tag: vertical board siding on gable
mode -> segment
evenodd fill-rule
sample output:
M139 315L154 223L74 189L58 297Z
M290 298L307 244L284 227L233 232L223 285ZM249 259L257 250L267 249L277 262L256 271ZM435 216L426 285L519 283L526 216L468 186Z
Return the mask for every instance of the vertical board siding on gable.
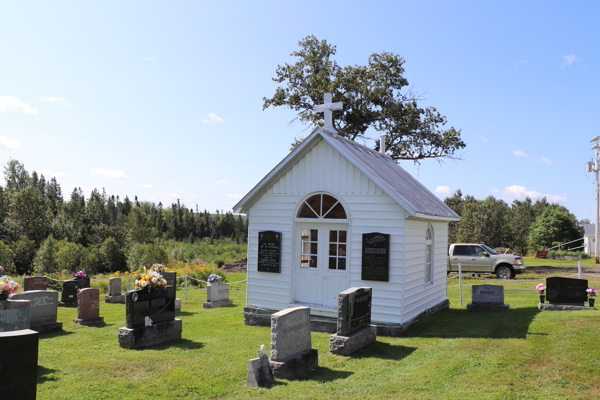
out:
M405 270L403 322L409 321L424 311L447 299L446 293L447 249L447 222L434 222L406 219L405 252ZM429 223L433 225L434 233L434 255L433 260L434 264L433 283L426 286L424 281L425 271L425 244L426 230Z

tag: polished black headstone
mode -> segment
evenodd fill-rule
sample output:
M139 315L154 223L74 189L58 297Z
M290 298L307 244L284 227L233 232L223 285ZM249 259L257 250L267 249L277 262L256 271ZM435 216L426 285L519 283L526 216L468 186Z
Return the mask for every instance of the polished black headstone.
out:
M73 278L73 280L77 281L78 289L90 288L90 278L88 277L77 277L77 276Z
M170 297L175 298L176 296L176 272L172 271L166 271L162 273L163 277L167 282L169 295Z
M64 303L76 303L77 297L78 282L74 280L69 280L64 282L63 283L63 288L61 300Z
M584 279L578 279L558 277L551 277L546 279L547 293L547 298L550 303L582 305L587 301L587 297L588 281Z
M161 322L172 321L175 317L175 297L170 296L169 289L163 289L155 288L150 290L148 286L142 289L126 291L126 327L131 329L145 326L145 317L147 316L152 320L153 324Z
M38 360L39 338L39 333L29 329L6 332L0 332L0 398L13 399L32 400L36 399L37 370Z
M376 232L372 233L363 234L362 249L362 269L361 278L362 280L385 281L385 282L389 281L389 255L390 235Z
M361 287L359 288L353 287L339 293L338 302L337 335L347 336L351 333L370 325L371 321L372 287Z
M270 272L279 273L281 264L281 240L282 236L281 232L268 231L259 232L258 258L257 265L257 270L260 272Z

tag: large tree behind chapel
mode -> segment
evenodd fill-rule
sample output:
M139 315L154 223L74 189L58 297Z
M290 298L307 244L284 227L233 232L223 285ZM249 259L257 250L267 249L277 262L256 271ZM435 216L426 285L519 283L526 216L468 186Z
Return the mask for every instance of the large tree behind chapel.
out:
M419 107L419 98L408 88L409 82L404 76L404 59L398 55L386 52L371 55L366 66L359 65L342 67L331 57L336 54L336 47L325 40L319 40L314 36L308 36L299 42L300 50L292 53L299 60L294 64L284 64L277 67L274 81L280 84L272 98L264 98L263 110L271 106L286 106L299 114L295 119L313 126L323 126L323 114L312 111L315 104L322 104L325 93L332 93L333 102L343 102L343 110L333 112L333 125L339 135L365 143L370 139L367 133L369 128L386 135L386 151L394 160L412 160L454 158L457 151L465 147L458 130L453 127L445 129L447 121L434 107ZM373 147L378 151L380 143L376 140Z

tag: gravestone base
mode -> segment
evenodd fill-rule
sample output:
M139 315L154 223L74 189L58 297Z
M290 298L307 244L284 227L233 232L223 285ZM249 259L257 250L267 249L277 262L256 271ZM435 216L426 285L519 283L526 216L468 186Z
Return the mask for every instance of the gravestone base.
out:
M103 324L104 322L104 318L102 317L94 317L90 318L86 318L84 319L74 318L72 321L75 323L82 325L90 325Z
M117 295L109 296L111 295L106 295L105 298L105 303L112 303L125 304L125 295Z
M229 299L225 300L216 301L208 302L210 301L204 302L204 308L215 308L219 307L230 306L233 304L232 299ZM269 318L269 322L270 324L270 320Z
M149 347L170 341L182 339L182 320L177 318L170 321L153 324L154 325L130 329L122 326L119 330L119 339L120 347L127 349L133 349Z
M0 391L3 399L35 400L36 396L39 344L39 333L29 329L7 332L0 332Z
M50 332L59 331L63 329L63 324L60 320L55 322L49 323L32 326L30 326L30 329L37 332L41 334Z
M329 346L329 353L347 356L355 352L376 342L377 332L377 327L373 325L370 325L352 333L348 336L344 336L336 334L330 335Z
M248 369L247 386L258 387L262 387L270 385L273 381L273 376L270 365L267 355L262 355L264 356L248 360Z
M483 303L473 303L469 302L467 306L467 310L471 312L481 312L485 313L498 312L505 312L509 311L510 305L508 304Z
M58 306L61 307L76 308L77 306L76 302L62 302L62 301L58 303Z
M281 361L276 361L270 360L270 367L274 377L286 379L293 378L299 375L317 368L318 366L318 349L311 349L304 352L289 357Z
M576 310L596 310L596 307L592 307L578 304L561 304L543 303L539 303L538 308L541 311L562 311L569 310L567 311Z

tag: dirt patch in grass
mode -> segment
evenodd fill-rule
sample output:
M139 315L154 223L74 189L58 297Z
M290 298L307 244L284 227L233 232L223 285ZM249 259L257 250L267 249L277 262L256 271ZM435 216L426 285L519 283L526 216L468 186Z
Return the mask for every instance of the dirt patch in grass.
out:
M526 272L541 273L577 273L577 266L529 266L526 268ZM600 267L583 267L583 273L588 274L592 274L600 276Z
M243 258L243 259L236 261L232 263L226 264L220 267L221 270L225 272L243 272L243 273L247 272L247 258Z

